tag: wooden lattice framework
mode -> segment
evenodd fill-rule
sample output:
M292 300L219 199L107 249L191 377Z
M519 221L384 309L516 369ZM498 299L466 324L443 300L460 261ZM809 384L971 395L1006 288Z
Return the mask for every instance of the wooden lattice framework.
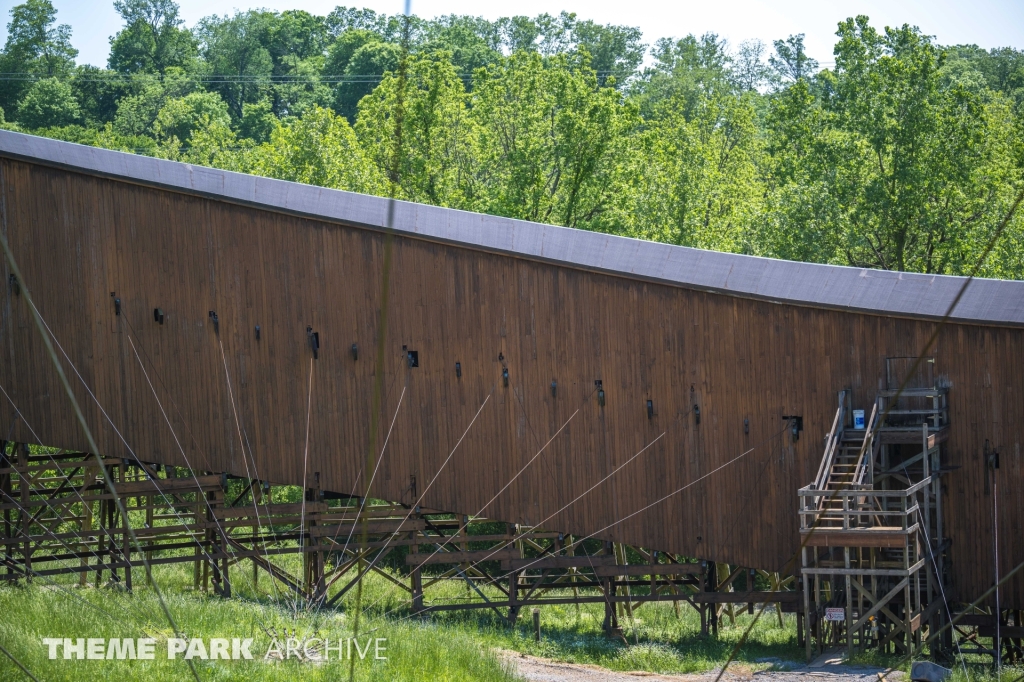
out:
M774 602L779 613L797 611L797 591L777 575L604 541L583 539L563 533L435 510L334 495L310 488L301 502L271 502L272 487L258 480L229 480L227 475L111 458L102 461L142 547L133 546L95 456L81 453L33 454L25 443L4 442L0 459L0 509L4 514L3 580L37 579L78 573L83 586L91 577L97 586L113 582L131 591L144 555L150 564L192 563L195 587L228 597L243 565L251 563L253 585L265 572L292 593L316 605L335 606L367 573L377 573L409 594L407 611L418 614L465 609L491 609L513 624L524 608L556 604L605 603L605 629L613 631L645 603L666 601L693 606L700 614L703 632L717 633L720 616L744 605L752 611L755 603ZM467 585L465 599L430 599L431 588L453 580ZM302 554L303 576L292 574L273 560L287 554ZM751 590L758 575L775 590Z

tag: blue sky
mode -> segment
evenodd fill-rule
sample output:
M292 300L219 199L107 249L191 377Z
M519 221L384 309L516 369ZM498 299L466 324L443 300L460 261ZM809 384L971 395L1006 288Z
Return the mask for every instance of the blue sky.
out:
M663 2L647 0L560 0L518 0L513 3L493 2L483 3L478 0L412 0L412 11L425 18L452 13L480 15L490 19L515 14L559 13L562 9L599 22L639 26L648 44L660 37L714 31L734 44L755 37L770 45L774 39L805 32L808 53L824 65L831 65L835 26L840 19L859 14L869 15L874 26L913 24L945 44L972 43L985 47L1010 46L1024 49L1024 0L714 0ZM120 19L113 9L113 0L54 0L60 22L72 25L74 46L80 50L79 62L105 65L110 37L120 29ZM302 9L323 15L345 0L179 0L182 16L189 26L204 16L258 7L273 9ZM386 13L400 13L402 0L348 0L348 4L362 6ZM5 40L10 9L17 0L0 0L0 40Z

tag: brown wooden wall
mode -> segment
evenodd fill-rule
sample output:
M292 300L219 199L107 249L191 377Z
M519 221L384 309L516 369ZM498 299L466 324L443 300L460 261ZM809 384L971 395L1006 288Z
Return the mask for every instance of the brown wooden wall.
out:
M600 537L749 566L779 570L798 547L796 490L813 479L840 388L853 388L855 407L869 407L884 375L884 357L918 354L935 323L784 305L653 284L406 238L395 238L380 443L406 390L374 487L373 496L410 503L436 473L488 395L489 401L422 503L431 507L475 514L579 408L569 425L485 513L510 522L539 523L664 433L628 467L545 525L581 534L597 531L749 451L745 457L649 510L601 533ZM311 363L312 380L307 484L362 495L356 484L367 447L383 251L382 234L8 160L1 161L3 226L42 315L131 448L141 459L260 477L279 483L302 483ZM984 492L983 442L988 439L1001 450L1000 544L1003 572L1024 559L1021 445L1024 416L1024 330L956 324L944 328L932 353L952 384L949 465L962 467L947 477L946 515L959 598L972 598L992 584L992 504ZM5 356L0 365L0 381L25 416L17 420L9 404L0 405L0 428L15 439L77 449L87 447L22 297L6 290L0 317ZM111 456L130 454L66 364L100 447ZM802 414L806 430L795 445L784 432L783 414ZM174 431L173 436L131 347L134 342ZM1024 608L1024 580L1004 591L1004 601ZM320 335L320 358L311 362L306 326ZM602 379L608 400L602 409L593 393L595 380ZM419 352L419 368L408 368L402 346ZM111 291L122 299L125 315L115 317ZM257 473L243 455L242 441L254 452ZM505 358L511 382L503 386L499 353ZM219 336L207 316L211 309L219 314ZM165 325L152 320L157 306L165 312ZM655 416L648 420L646 400L654 401Z

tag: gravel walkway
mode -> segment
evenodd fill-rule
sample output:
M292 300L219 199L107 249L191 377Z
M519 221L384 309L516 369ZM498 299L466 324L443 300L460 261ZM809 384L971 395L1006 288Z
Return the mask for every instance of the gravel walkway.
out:
M644 672L624 672L612 671L596 666L565 663L509 652L501 652L502 656L514 666L520 675L530 682L647 682L651 681L678 682L714 682L716 673L680 675L662 675ZM731 667L728 673L723 677L724 682L878 682L883 669L832 664L820 667L799 667L789 671L776 670L760 672L752 672L740 666ZM887 681L904 682L902 673L897 672L889 675Z

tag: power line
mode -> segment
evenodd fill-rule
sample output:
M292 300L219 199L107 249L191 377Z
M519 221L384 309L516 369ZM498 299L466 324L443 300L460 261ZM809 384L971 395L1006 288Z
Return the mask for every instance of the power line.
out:
M316 76L260 75L230 74L167 76L160 74L138 75L114 73L107 75L95 75L83 76L75 74L45 75L16 72L0 72L0 81L25 82L35 82L54 78L64 81L143 84L147 81L156 81L164 83L176 83L189 82L209 84L264 84L268 85L301 84L378 83L388 76L395 76L392 72L377 74L349 74ZM602 77L616 74L614 70L596 70L593 74ZM456 73L454 76L463 80L472 80L476 74Z

